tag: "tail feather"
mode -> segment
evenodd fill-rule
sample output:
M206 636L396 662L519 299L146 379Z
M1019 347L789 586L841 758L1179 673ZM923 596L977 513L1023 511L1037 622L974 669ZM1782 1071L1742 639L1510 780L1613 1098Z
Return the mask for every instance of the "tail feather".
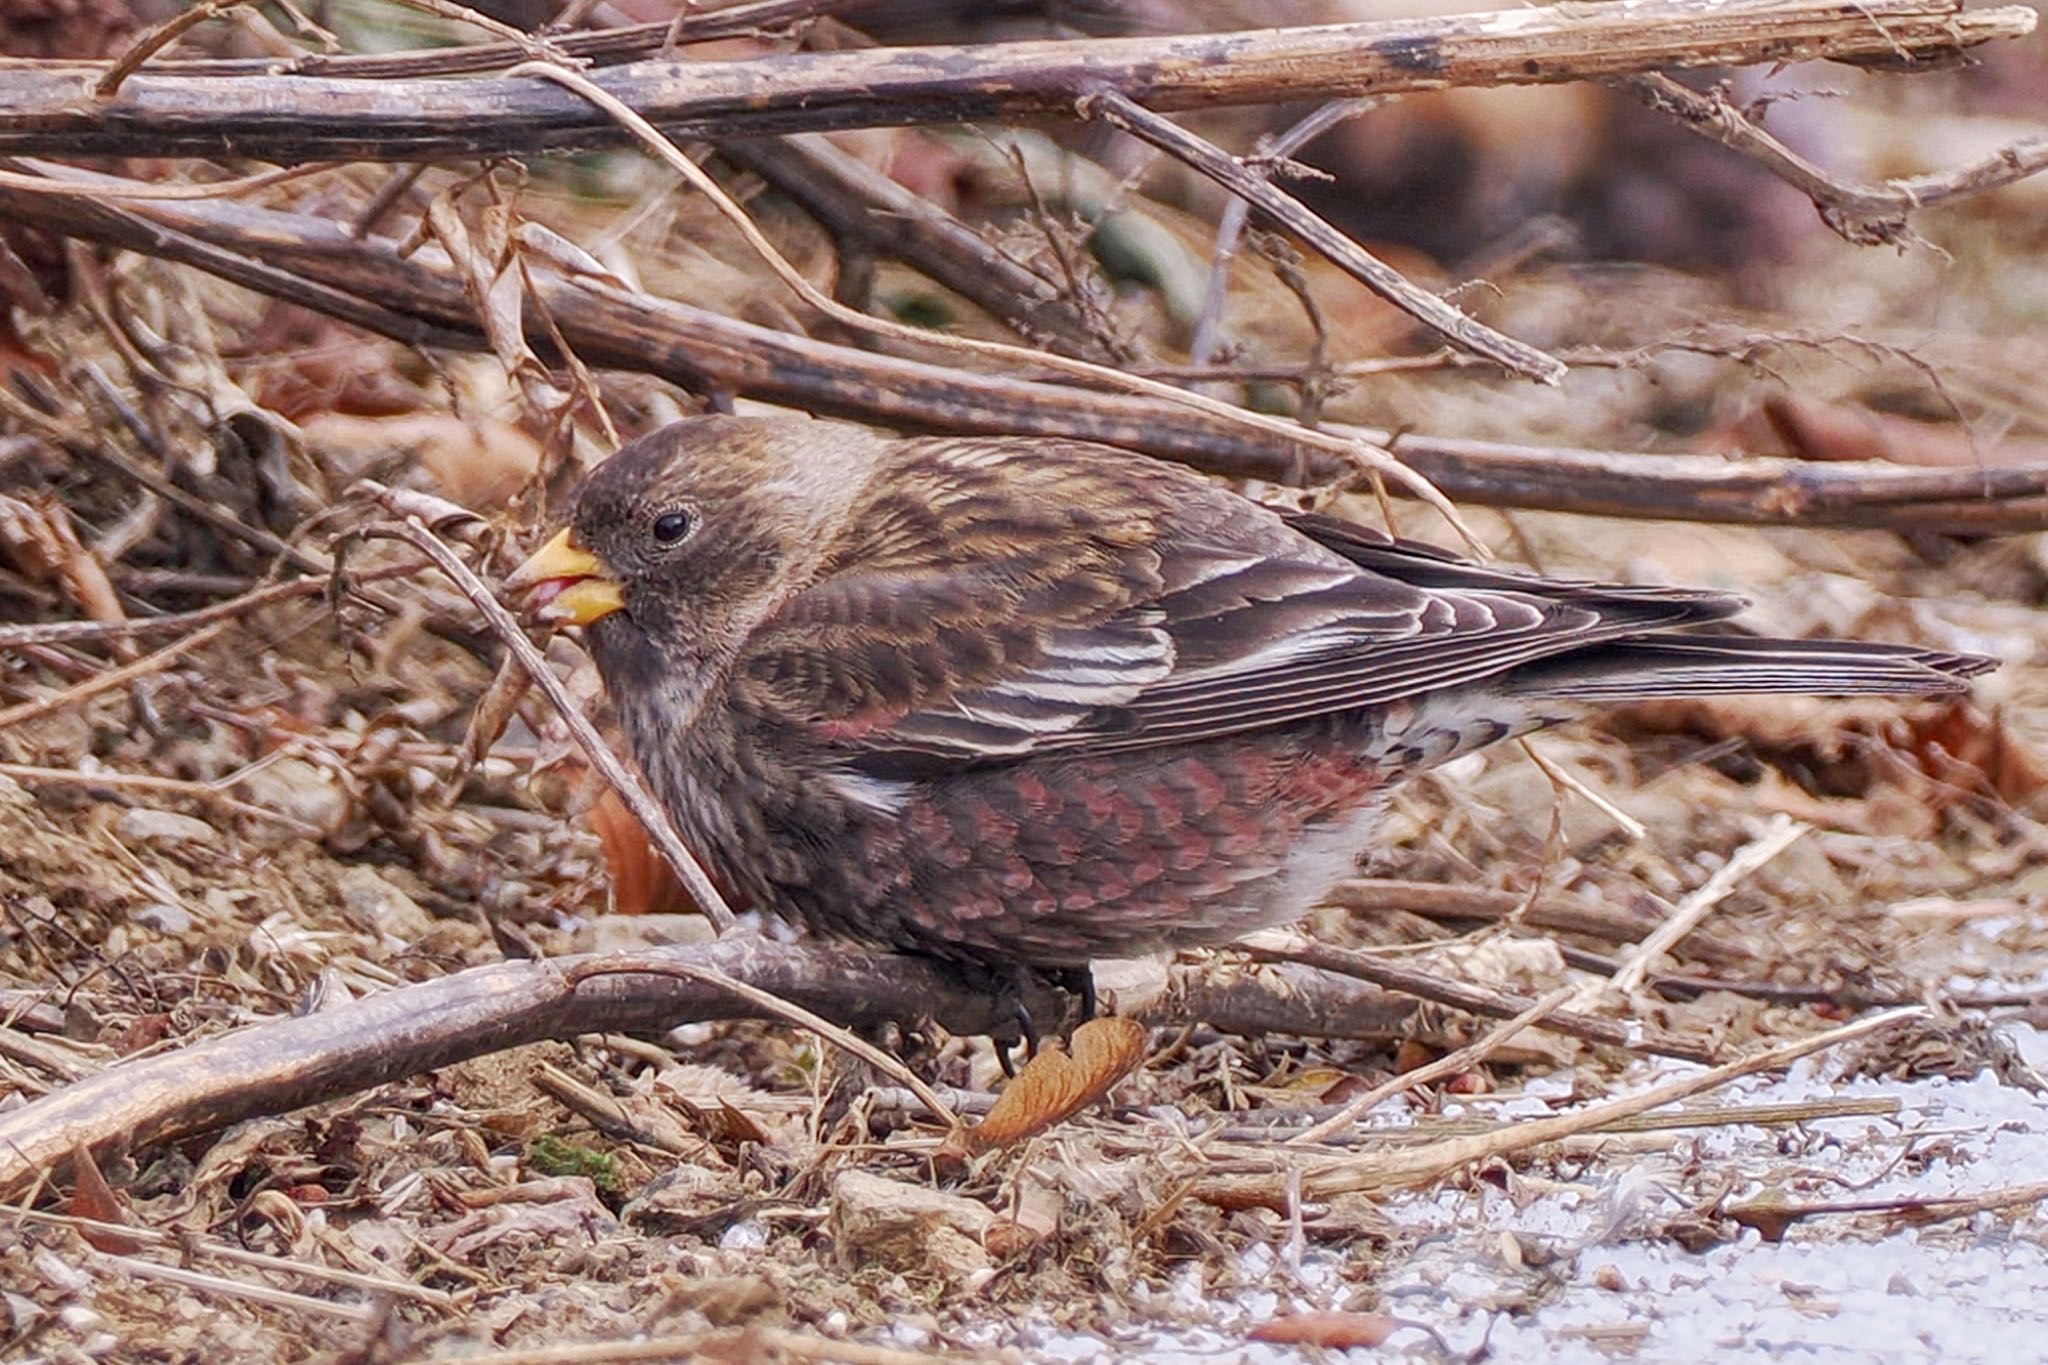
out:
M1880 643L1652 633L1566 654L1509 674L1502 682L1503 690L1514 696L1594 701L1623 701L1706 695L1789 693L1836 696L1882 694L1933 695L1965 691L1965 680L1996 667L1997 661L1985 656Z
M1470 563L1435 547L1388 537L1357 525L1310 513L1288 513L1289 525L1369 572L1429 590L1536 598L1593 611L1604 639L1575 645L1565 634L1555 639L1556 652L1518 665L1497 657L1502 670L1480 687L1493 695L1528 701L1620 701L1739 693L1839 695L1932 695L1965 691L1964 680L1995 667L1997 661L1981 656L1891 644L1760 638L1730 633L1693 634L1672 628L1697 625L1712 629L1745 605L1739 596L1708 590L1553 579Z

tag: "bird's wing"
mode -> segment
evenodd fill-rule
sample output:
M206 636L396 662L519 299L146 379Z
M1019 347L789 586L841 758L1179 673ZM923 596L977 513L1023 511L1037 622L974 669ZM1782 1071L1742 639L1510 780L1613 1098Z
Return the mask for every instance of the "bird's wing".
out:
M756 630L736 668L733 701L744 713L807 733L849 765L874 774L907 776L1040 754L1082 754L1200 740L1392 701L1480 678L1590 642L1727 613L1729 599L1657 589L1612 589L1518 577L1321 517L1285 518L1183 472L1098 448L1047 442L914 442L813 580Z

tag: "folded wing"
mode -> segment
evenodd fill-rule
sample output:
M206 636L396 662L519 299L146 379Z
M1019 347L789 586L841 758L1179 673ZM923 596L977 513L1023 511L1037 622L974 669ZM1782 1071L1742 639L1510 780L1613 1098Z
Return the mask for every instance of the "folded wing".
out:
M1871 647L1841 644L1808 656L1798 642L1760 658L1723 636L1667 635L1671 629L1725 618L1742 604L1729 594L1548 579L1488 568L1330 518L1267 510L1173 468L1095 447L1036 443L1028 456L994 442L935 441L904 444L905 470L861 517L821 574L756 633L735 681L735 702L765 723L803 730L856 771L899 779L1043 755L1080 755L1195 742L1385 704L1498 678L1508 693L1615 698L1719 690L1829 690L1812 665L1828 665L1855 690L1941 690L1957 670L1921 653L1876 647L1886 662L1867 677L1841 661Z

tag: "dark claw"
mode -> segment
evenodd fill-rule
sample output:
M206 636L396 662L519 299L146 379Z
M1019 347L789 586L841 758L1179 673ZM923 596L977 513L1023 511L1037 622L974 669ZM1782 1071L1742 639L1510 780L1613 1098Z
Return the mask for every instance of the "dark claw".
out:
M1057 973L1056 980L1060 988L1070 994L1078 996L1080 1003L1080 1022L1085 1023L1095 1018L1098 1013L1098 999L1091 965L1062 969Z
M1027 1061L1036 1057L1040 1041L1040 1035L1035 1022L1028 1008L1020 999L1015 1006L1015 1018L1024 1043Z
M1012 1006L1013 1017L1024 1046L1027 1062L1036 1056L1039 1040L1039 1035L1029 1010L1019 1001ZM1006 1078L1014 1079L1017 1073L1011 1053L1012 1044L1004 1038L991 1036L991 1042L1002 1070Z

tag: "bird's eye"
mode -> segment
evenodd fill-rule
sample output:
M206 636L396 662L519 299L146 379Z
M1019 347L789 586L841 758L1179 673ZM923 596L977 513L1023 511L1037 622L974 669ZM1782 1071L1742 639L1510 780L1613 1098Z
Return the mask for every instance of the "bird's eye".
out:
M653 523L653 535L661 545L674 545L685 539L693 529L694 523L690 514L683 511L670 511L659 516Z

